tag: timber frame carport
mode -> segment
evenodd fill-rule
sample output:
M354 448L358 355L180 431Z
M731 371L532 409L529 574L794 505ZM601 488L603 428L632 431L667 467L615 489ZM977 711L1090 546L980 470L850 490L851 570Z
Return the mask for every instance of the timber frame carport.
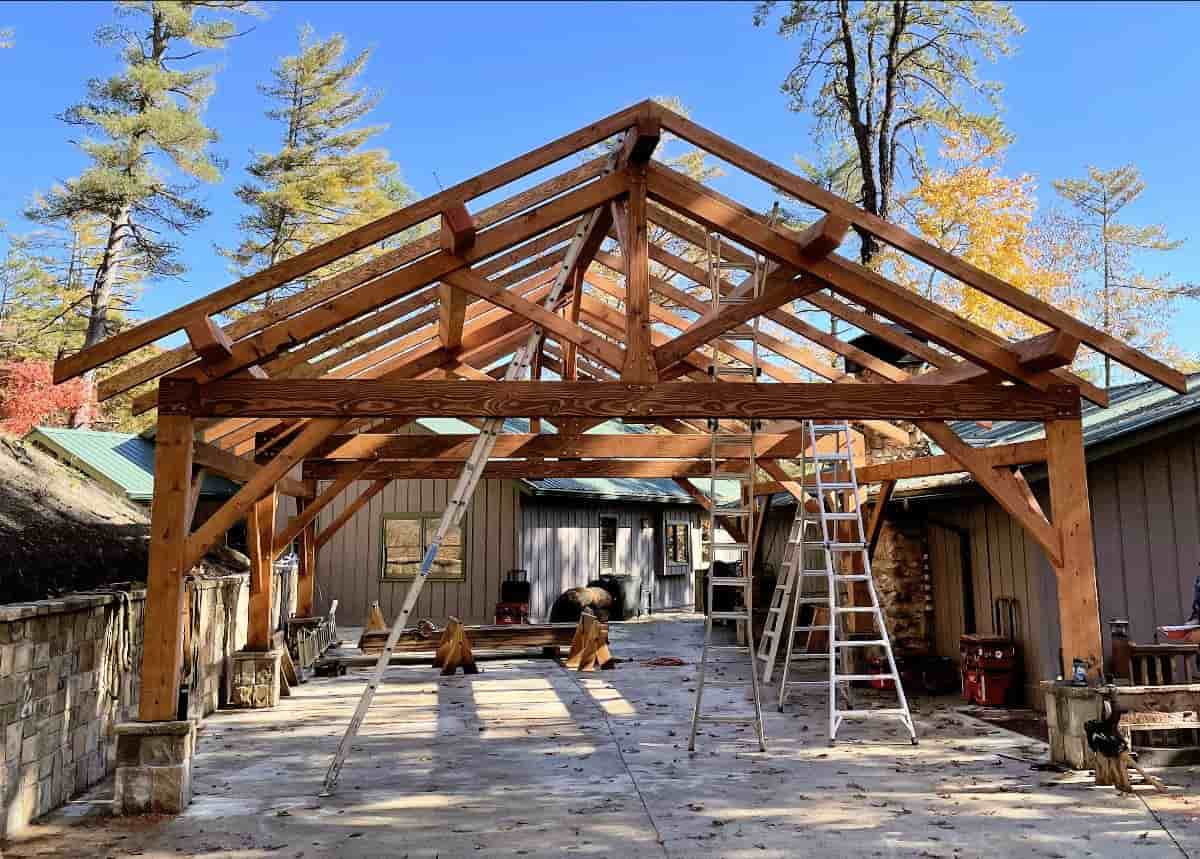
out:
M246 518L252 559L249 650L269 648L270 561L299 538L301 565L300 614L311 612L315 551L390 479L457 477L474 437L397 434L418 417L530 417L531 433L502 436L484 476L657 476L683 480L708 469L704 418L765 420L755 456L774 482L762 488L803 493L779 463L800 456L797 418L845 419L906 442L910 434L887 421L911 421L947 455L863 470L888 493L896 478L965 469L1038 541L1056 569L1064 665L1079 657L1098 671L1102 656L1090 515L1080 422L1080 397L1105 405L1106 394L1068 370L1081 343L1175 390L1186 390L1179 372L653 102L643 102L57 362L54 380L64 382L182 329L190 342L99 380L102 400L157 379L157 389L134 399L134 411L159 410L140 720L173 720L180 684L183 576L238 521ZM868 234L1038 322L1046 333L1013 343L833 252L850 228ZM666 131L827 214L803 232L786 229L651 158ZM708 345L759 315L789 332L759 339L771 356L759 382L708 382ZM711 312L708 271L700 265L708 231L721 233L724 260L744 264L760 253L772 264L762 297ZM925 361L931 369L915 376L805 322L796 307L820 309ZM982 449L969 448L944 422L958 419L1043 421L1046 441ZM193 532L189 514L200 467L244 480L241 491ZM604 142L611 155L580 163L472 213L468 202ZM212 316L316 272L315 283L220 327ZM535 328L545 334L529 381L501 381L508 358ZM374 481L325 531L315 533L316 514L357 480ZM1045 513L1016 466L1045 460L1049 471L1051 515ZM634 437L582 434L610 417L660 425L662 433ZM870 383L846 376L810 348L813 342L870 370ZM297 496L299 512L279 534L274 530L277 493ZM670 236L693 251L680 255L648 240L648 225ZM557 307L540 303L557 276L569 285ZM734 470L749 451L732 444L721 452ZM394 236L422 225L437 226L397 247ZM736 293L740 284L721 279L722 293ZM299 465L304 481L287 477Z

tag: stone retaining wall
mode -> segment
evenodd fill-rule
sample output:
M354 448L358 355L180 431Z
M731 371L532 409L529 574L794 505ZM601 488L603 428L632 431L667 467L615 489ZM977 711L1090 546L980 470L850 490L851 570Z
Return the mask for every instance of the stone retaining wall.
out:
M140 679L144 590L126 592L92 593L36 602L0 606L0 830L0 839L105 778L115 768L117 752L115 725L136 718ZM189 718L199 720L227 701L232 656L246 641L248 576L242 574L189 580L190 631L184 676L189 679ZM277 570L274 584L276 629L294 609L295 569Z

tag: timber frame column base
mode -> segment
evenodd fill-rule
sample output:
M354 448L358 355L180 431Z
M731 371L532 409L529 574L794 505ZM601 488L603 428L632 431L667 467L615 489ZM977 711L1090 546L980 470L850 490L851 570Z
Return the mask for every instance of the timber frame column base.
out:
M232 676L229 707L251 709L265 709L275 707L279 702L281 686L282 650L260 651L244 651L232 655Z
M189 720L176 721L120 723L116 726L117 742L117 757L114 810L119 815L158 813L178 814L185 810L191 799L191 772L195 743L195 724Z

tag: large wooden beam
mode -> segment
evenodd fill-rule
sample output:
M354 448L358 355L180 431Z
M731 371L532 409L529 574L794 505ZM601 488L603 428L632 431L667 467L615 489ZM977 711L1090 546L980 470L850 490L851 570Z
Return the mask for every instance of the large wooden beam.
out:
M367 504L391 482L391 478L381 478L375 480L366 488L331 521L315 538L315 545L318 550L324 546L355 514Z
M446 283L441 283L438 289L439 302L438 323L438 336L444 348L449 349L454 349L461 345L463 328L467 309L467 296Z
M185 331L192 348L203 364L214 364L227 359L232 356L232 342L227 334L208 316L203 316L187 325Z
M654 433L637 435L626 433L590 434L572 436L557 434L514 434L499 434L492 455L492 459L517 457L632 458L666 458L689 459L708 458L711 450L711 436L703 433L673 434ZM309 459L351 460L372 459L411 459L463 461L471 454L478 434L398 435L358 433L330 437L311 452ZM798 458L804 447L802 435L798 433L756 434L753 446L758 458ZM748 441L732 440L718 444L718 458L749 458L751 446Z
M152 505L144 639L141 670L141 689L137 714L141 721L163 721L177 718L182 661L184 577L191 568L185 561L185 548L189 526L187 519L192 465L193 422L187 416L159 416L156 442L154 496Z
M935 421L918 421L917 426L952 457L959 461L963 470L969 471L975 479L1039 544L1055 566L1062 564L1061 538L1058 529L1050 524L1041 508L1024 483L1008 471L994 467L992 460L985 454L969 446L946 424Z
M620 132L650 113L650 104L644 101L524 154L486 172L286 260L157 318L147 321L55 363L55 382L60 383L179 330L198 316L216 313L311 272L335 260L369 246L436 216L446 205L465 202L518 179Z
M1091 523L1090 500L1081 422L1074 419L1046 422L1047 460L1052 513L1061 544L1061 558L1052 560L1056 574L1063 677L1070 677L1073 659L1081 659L1088 665L1090 678L1103 676L1103 647L1100 623L1095 553Z
M658 371L652 350L650 308L650 283L647 223L647 182L645 165L634 165L629 168L630 188L628 200L624 206L614 205L618 215L615 219L621 228L620 235L622 254L625 261L626 290L625 311L625 360L621 370L622 381L645 384L657 381Z
M297 597L296 617L311 617L313 611L315 591L316 565L317 548L316 544L315 523L310 523L301 531L298 556Z
M725 418L957 420L1054 420L1079 416L1080 406L1077 389L1064 385L1045 392L1021 388L966 386L901 386L893 384L850 384L674 382L642 387L623 383L336 380L222 380L200 385L192 380L163 379L159 393L160 413L216 417L508 417Z
M193 458L196 465L201 466L213 473L219 474L236 482L245 483L251 480L259 472L259 467L249 460L210 444L197 441L194 446ZM277 483L277 488L281 493L298 498L312 498L312 489L301 482L287 477L281 477Z
M510 479L558 477L663 478L707 476L711 465L709 461L634 459L625 460L523 459L523 460L490 460L482 473L485 478ZM369 463L369 467L360 475L362 479L453 479L462 472L462 463L455 461L383 460ZM336 478L346 463L324 460L305 461L303 472L306 479L326 480ZM747 460L726 460L718 468L734 473L746 470Z
M277 496L272 490L255 502L246 518L247 543L251 565L250 576L249 619L247 634L246 649L252 651L270 651L273 645L272 598L274 553L272 552L274 520Z
M891 223L869 213L813 183L772 163L658 104L651 104L650 111L661 119L665 129L809 204L839 216L864 229L891 245L910 254L955 279L977 289L1052 328L1064 331L1131 368L1180 392L1187 392L1186 378L1179 372L1054 307Z
M857 469L856 476L861 484L957 473L964 470L959 460L948 454L943 454L869 465ZM1032 441L978 448L974 448L980 460L989 462L993 468L1009 467L1046 461L1046 447L1045 440Z

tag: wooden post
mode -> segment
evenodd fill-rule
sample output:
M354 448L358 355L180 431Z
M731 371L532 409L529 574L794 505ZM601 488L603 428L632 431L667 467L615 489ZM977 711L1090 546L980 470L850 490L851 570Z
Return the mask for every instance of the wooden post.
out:
M273 487L266 495L255 503L246 518L247 542L251 561L250 582L249 618L246 651L271 651L272 630L273 539L276 493Z
M177 716L182 655L184 591L184 557L189 524L187 520L192 473L193 420L186 416L159 415L156 441L154 491L151 531L139 715L141 721L173 721Z
M625 364L621 371L621 381L646 384L657 381L657 372L654 361L650 309L650 281L648 257L646 174L644 166L631 165L629 169L630 183L629 199L625 207L625 224L620 236L622 254L625 261L626 289L626 343Z
M1059 532L1061 544L1061 562L1053 565L1055 570L1061 635L1063 677L1070 677L1073 660L1079 658L1086 661L1090 678L1101 678L1103 670L1103 650L1098 601L1098 591L1086 465L1080 419L1046 421L1047 459L1053 526Z
M316 567L316 523L314 521L307 524L301 532L299 540L299 557L297 607L296 611L297 617L311 617L313 611Z

